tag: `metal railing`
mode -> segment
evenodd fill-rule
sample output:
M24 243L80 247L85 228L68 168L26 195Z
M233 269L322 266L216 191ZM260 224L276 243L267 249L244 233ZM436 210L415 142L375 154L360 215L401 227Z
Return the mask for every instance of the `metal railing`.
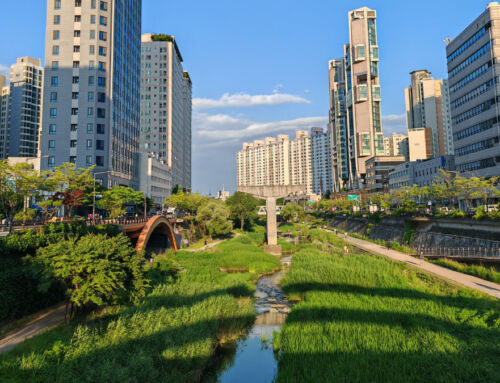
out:
M422 255L428 257L456 258L469 258L496 259L500 260L500 248L494 247L465 247L459 248L437 247L432 248L428 247L421 247L417 249L418 255Z

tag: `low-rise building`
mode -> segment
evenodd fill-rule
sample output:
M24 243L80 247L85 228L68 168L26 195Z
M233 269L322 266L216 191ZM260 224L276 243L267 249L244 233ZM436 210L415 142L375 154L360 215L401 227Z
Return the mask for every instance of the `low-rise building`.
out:
M139 190L143 192L149 198L153 199L155 204L159 207L163 206L164 201L171 193L173 187L172 174L166 162L158 157L147 153L138 153L138 168Z
M417 161L414 166L414 183L419 187L427 186L431 186L434 182L436 177L439 173L439 170L442 169L448 171L455 171L455 163L454 156L450 155L442 156L423 161Z
M389 190L396 190L400 189L404 187L411 187L414 183L414 168L415 162L407 162L400 164L393 168L389 173Z
M405 162L405 156L373 156L366 161L366 188L369 193L380 192L389 192L389 172L397 166Z

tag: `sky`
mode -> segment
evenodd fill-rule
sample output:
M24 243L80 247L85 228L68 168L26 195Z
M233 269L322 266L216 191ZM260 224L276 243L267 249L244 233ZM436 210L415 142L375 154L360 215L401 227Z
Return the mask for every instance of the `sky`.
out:
M348 11L365 6L377 10L378 41L380 53L380 80L382 92L382 121L384 133L405 132L404 87L409 85L411 71L421 69L430 70L434 78L446 78L445 38L456 36L485 10L488 0L423 0L417 1L383 0L364 1L352 0L183 0L179 1L143 0L142 29L144 33L167 33L175 36L184 60L183 66L190 74L193 84L193 162L192 167L193 191L214 195L223 187L233 192L236 188L236 153L244 142L282 134L294 134L295 130L315 126L326 127L328 116L328 61L343 56L343 46L348 40ZM30 56L44 59L46 0L2 0L2 15L20 15L24 17L3 17L0 26L0 73L6 73L17 57Z

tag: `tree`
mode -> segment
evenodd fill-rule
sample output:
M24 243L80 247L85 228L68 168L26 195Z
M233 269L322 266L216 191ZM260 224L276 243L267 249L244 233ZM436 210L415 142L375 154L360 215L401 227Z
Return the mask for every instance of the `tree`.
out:
M46 186L50 189L57 192L52 199L62 201L63 206L67 207L67 212L70 217L72 216L73 208L76 206L81 206L86 194L91 193L94 186L94 180L92 175L95 165L86 169L82 168L76 168L75 164L71 163L64 163L62 165L47 173Z
M27 202L29 198L38 194L43 183L43 179L33 167L30 163L19 163L12 166L5 159L0 162L0 209L5 217L9 218L10 224L9 232L11 231L13 222L17 211L24 205L23 214L22 216L23 220L28 217L27 210L28 209Z
M230 210L224 203L217 201L210 201L199 209L195 220L199 223L201 230L204 235L208 234L212 237L213 235L218 236L230 233L233 227L232 222L229 220L230 216Z
M45 222L51 219L62 205L62 201L55 201L51 199L44 201L43 201L37 204L41 209L42 217L42 221Z
M116 218L126 213L126 209L125 205L129 203L133 203L137 205L144 203L144 196L142 192L136 191L129 187L121 186L117 186L112 189L102 193L103 198L98 201L97 205L101 208L105 209L109 214L111 218Z
M292 222L299 221L303 219L305 215L304 211L302 207L296 203L289 203L282 209L281 216L284 220L288 222Z
M178 209L183 211L188 212L192 215L196 215L199 208L208 201L208 199L196 193L194 194L190 194L184 193L181 188L177 193L173 194L165 199L165 204L170 207L174 207Z
M231 218L239 221L241 230L243 230L245 222L255 211L258 201L253 197L251 195L239 192L237 192L227 199L226 203L229 207L231 214Z
M144 257L143 253L137 253L130 245L129 239L121 233L119 236L110 238L105 235L90 235L83 237L79 240L72 239L52 244L38 250L37 256L33 258L33 262L41 277L40 290L48 290L55 279L60 281L66 286L67 301L71 306L71 315L74 306L81 308L89 304L102 305L106 303L114 303L145 295L148 282L145 278L143 269Z

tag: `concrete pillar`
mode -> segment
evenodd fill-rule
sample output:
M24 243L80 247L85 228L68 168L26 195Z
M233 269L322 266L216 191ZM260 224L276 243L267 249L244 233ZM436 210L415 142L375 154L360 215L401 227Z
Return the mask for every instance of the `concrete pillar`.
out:
M276 202L276 197L268 197L266 201L267 217L267 243L272 246L277 244L277 225Z

